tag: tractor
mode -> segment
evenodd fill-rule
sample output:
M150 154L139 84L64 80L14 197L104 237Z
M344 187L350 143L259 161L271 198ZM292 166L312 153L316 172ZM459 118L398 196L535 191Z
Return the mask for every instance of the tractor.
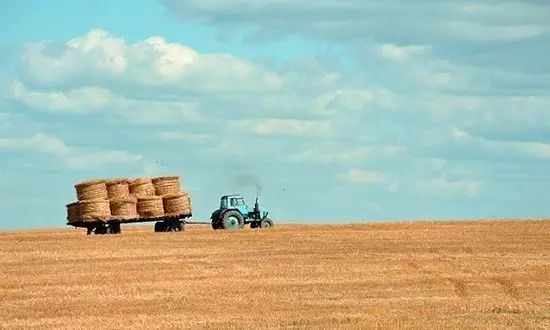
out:
M246 204L241 194L233 194L231 195L226 195L221 197L220 202L220 207L211 214L211 225L214 230L223 229L242 229L245 224L250 224L250 228L266 228L273 227L273 221L268 217L268 212L265 208L260 208L257 196L253 209L251 209Z

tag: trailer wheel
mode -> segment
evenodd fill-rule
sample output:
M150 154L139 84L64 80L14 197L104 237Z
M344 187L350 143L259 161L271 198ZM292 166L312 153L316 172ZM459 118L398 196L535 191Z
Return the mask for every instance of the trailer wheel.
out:
M274 226L273 221L269 218L264 218L260 223L260 228L270 228Z
M157 223L156 221L154 228L154 232L162 232L166 231L165 225L164 222L162 222L158 221Z

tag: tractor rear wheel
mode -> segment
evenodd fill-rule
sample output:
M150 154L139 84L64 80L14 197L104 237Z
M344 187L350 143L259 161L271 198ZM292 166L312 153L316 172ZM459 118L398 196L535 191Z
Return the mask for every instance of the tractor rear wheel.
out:
M264 218L260 223L260 228L270 228L274 226L274 225L273 221L269 218Z
M230 210L232 211L224 212L222 220L223 228L226 229L232 230L237 229L242 229L244 226L244 220L240 212L234 210Z
M216 219L212 219L211 223L212 229L216 230L221 229L223 229L223 226L220 219L218 218L214 218Z

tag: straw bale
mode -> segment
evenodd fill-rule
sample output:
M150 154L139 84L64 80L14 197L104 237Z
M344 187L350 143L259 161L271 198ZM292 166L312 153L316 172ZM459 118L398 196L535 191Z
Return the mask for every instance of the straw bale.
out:
M69 223L76 222L80 220L79 202L74 202L67 205L67 219Z
M128 179L111 179L106 182L106 185L108 193L108 198L111 199L116 199L127 198L130 196L129 185Z
M150 179L140 178L141 179L136 179L131 181L129 185L129 189L131 196L138 198L151 196L155 196L155 188Z
M120 198L116 199L111 199L110 202L111 217L114 219L133 219L138 218L137 207L137 200L134 198Z
M148 197L144 197L138 198L138 202L137 206L138 214L143 217L156 217L163 216L164 214L163 200L162 197L154 196L150 196Z
M104 180L92 180L90 181L86 181L78 183L75 186L78 200L80 201L87 200L108 199L108 194L106 185Z
M163 197L164 212L169 215L173 215L190 214L190 201L189 197L187 193L179 193L177 194L173 194L167 195Z
M80 219L84 221L95 221L99 220L106 221L110 219L111 215L110 208L110 204L108 200L96 199L98 200L84 200L79 202Z
M155 192L157 196L163 196L167 195L180 193L180 176L164 176L162 177L157 177L152 179L152 182L155 188Z

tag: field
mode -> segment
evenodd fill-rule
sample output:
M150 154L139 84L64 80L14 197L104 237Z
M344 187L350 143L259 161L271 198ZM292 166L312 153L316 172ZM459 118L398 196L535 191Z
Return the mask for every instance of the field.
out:
M454 328L550 328L550 221L425 222L348 225L280 225L271 230L213 231L205 226L188 226L184 233L153 233L151 227L123 227L122 235L86 236L82 229L36 230L0 233L0 328L198 328L373 328L377 327Z

